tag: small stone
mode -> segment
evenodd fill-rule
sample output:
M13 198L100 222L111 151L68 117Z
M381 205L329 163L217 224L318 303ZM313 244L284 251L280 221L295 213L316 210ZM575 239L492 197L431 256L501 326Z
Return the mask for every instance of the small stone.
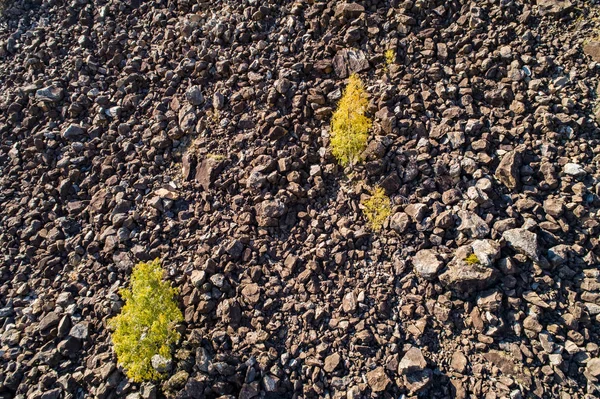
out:
M462 254L456 257L449 263L447 270L439 276L439 280L446 286L451 289L459 292L470 293L487 288L497 280L499 273L494 267L486 266L480 263L470 263L466 261Z
M47 87L43 88L36 91L35 98L38 100L49 102L58 102L63 99L64 95L64 89L52 86Z
M431 369L426 368L422 370L412 372L407 374L403 376L404 385L408 388L409 392L412 394L418 393L424 390L429 386L432 381L433 373Z
M225 249L228 254L232 256L233 259L239 259L241 256L244 249L244 247L243 243L239 240L233 240L227 245Z
M403 212L396 212L390 219L390 227L399 234L404 233L407 229L410 223L410 220L407 214Z
M168 359L160 355L156 354L157 355L152 356L151 361L152 366L157 372L162 374L170 372L172 368L172 363L171 359Z
M192 87L188 88L185 94L186 95L186 99L193 105L198 106L203 104L204 102L204 97L199 86L190 86Z
M600 357L596 358L595 358L588 360L585 371L585 377L592 382L598 382L600 379Z
M567 262L569 257L569 252L571 251L570 246L562 244L557 245L547 250L547 258L554 267L559 266Z
M413 266L416 274L425 279L430 280L436 277L438 273L444 265L444 263L435 250L431 249L426 249L418 251L412 259Z
M518 228L505 231L502 236L507 242L510 247L519 253L525 255L534 261L539 261L539 249L537 239L537 235L534 233L522 228Z
M565 12L571 8L572 4L570 0L536 0L536 3L540 9L540 13L542 16L546 15L557 16Z
M206 281L207 275L205 271L195 270L193 270L191 274L190 279L191 282L195 287L200 288L204 283Z
M521 152L516 151L512 151L505 154L495 172L495 177L510 190L520 187L520 169L522 162Z
M358 17L365 12L365 7L357 3L342 3L337 6L335 13L335 16L338 17L342 16L348 19L353 19Z
M592 40L590 40L590 41L584 44L583 49L584 53L591 57L593 61L598 62L600 62L600 41Z
M365 71L369 69L370 65L368 60L364 53L360 50L350 49L342 49L337 52L333 60L333 64L334 70L338 77L343 79L347 77L351 74Z
M259 301L260 297L260 290L259 286L255 283L252 283L247 285L242 289L242 293L245 298L251 303L249 304L255 304Z
M263 378L262 380L265 391L270 392L274 392L277 390L279 383L279 379L269 374L266 374Z
M38 326L38 328L41 332L45 332L58 325L60 321L60 317L58 314L54 312L50 312L42 318Z
M406 214L412 218L415 222L420 222L424 219L425 215L427 212L427 206L423 204L410 204L406 206L405 210Z
M482 238L486 237L490 233L490 229L483 219L473 212L465 210L458 211L458 213L461 223L458 228L459 231L465 231L473 238Z
M400 362L398 366L398 374L402 375L408 373L422 370L426 367L427 363L420 349L416 347L411 347L405 354Z
M157 395L157 386L151 383L147 382L141 385L140 390L141 397L144 399L156 399Z
M500 54L502 58L507 59L513 58L512 57L512 47L510 46L502 46L500 49Z
M284 215L286 211L286 206L280 200L274 199L276 200L270 200L264 201L256 205L257 219L259 226L267 227L268 226L278 226L278 219Z
M62 134L64 138L69 139L73 139L77 138L85 133L84 129L80 127L81 126L74 124L70 124L67 128Z
M335 353L330 355L325 358L324 366L323 368L325 372L330 373L334 371L338 366L340 364L341 358L339 354Z
M86 322L80 322L72 327L69 333L70 336L82 341L83 341L87 340L89 332L88 327L88 323Z
M563 170L565 174L570 175L576 177L581 177L586 175L586 172L581 165L573 163L567 163L566 165L565 163Z
M384 367L381 366L371 371L366 374L368 384L373 392L380 392L385 390L390 382L390 380L386 374Z
M196 169L195 180L202 186L204 190L209 190L212 186L218 176L221 172L224 166L223 162L215 157L211 157L209 156L204 159L197 165Z
M446 191L442 194L442 202L447 205L453 205L459 202L462 198L462 194L460 190L454 188Z
M564 201L561 199L556 199L552 198L544 201L543 208L544 206L544 211L549 215L555 218L559 217L562 215L564 208Z
M476 240L471 243L471 246L475 255L478 259L481 264L485 266L492 266L495 261L500 258L501 248L500 244L495 241L487 239L482 240Z
M352 313L356 310L357 306L357 300L356 296L354 292L349 292L344 296L343 301L342 307L345 313Z
M459 351L455 351L452 356L451 364L450 366L457 372L463 374L466 369L467 363L467 359L465 355L461 352Z
M528 330L535 331L533 332L539 333L542 331L543 327L539 321L538 320L536 316L532 315L526 317L523 321L523 327Z
M175 374L165 382L165 387L167 391L176 391L182 389L185 385L189 377L189 373L183 370L181 370Z

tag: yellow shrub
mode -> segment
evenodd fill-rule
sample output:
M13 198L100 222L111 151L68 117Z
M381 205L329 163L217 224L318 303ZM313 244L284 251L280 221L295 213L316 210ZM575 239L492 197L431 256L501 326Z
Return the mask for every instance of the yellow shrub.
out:
M389 197L385 193L384 188L378 187L372 192L372 196L368 199L363 201L362 203L364 207L363 213L367 219L372 230L376 231L380 230L388 216L389 217L391 213L391 202Z
M160 261L157 259L149 263L140 263L135 266L132 273L130 288L121 290L121 294L125 301L121 313L109 321L109 326L114 328L112 338L118 361L125 369L129 378L137 382L145 380L153 380L163 377L152 367L151 360L154 355L159 355L167 359L171 358L171 347L179 338L179 334L174 328L174 324L183 320L183 316L174 298L177 289L172 288L169 282L162 281L162 269Z
M477 256L476 255L472 253L464 259L467 264L472 265L479 264L480 262Z
M396 55L394 51L395 50L389 49L384 53L385 59L386 67L391 65L394 63L396 56Z
M338 107L332 117L331 138L332 153L344 167L350 163L355 163L360 160L360 155L366 147L368 138L368 132L372 125L372 120L365 115L368 105L367 93L361 80L355 73L349 77L349 82L338 105Z

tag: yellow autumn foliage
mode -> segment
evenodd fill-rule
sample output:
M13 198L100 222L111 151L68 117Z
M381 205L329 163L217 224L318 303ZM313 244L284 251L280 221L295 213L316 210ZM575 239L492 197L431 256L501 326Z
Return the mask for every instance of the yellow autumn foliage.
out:
M114 329L112 339L119 364L123 366L129 378L136 382L147 380L156 380L162 377L152 366L151 360L154 355L159 355L167 359L171 358L171 346L178 341L180 335L174 328L174 324L183 320L183 316L174 297L177 290L171 287L170 283L162 280L162 271L161 262L157 259L148 263L141 262L134 267L129 288L119 291L125 302L119 315L109 320L109 326Z
M464 259L467 264L472 265L479 264L480 262L480 261L476 255L472 253L472 254L469 255Z
M392 49L388 49L384 54L386 67L388 67L394 63L396 57L396 53Z
M378 187L373 190L371 197L361 203L364 207L363 212L372 230L377 231L381 229L385 221L391 215L391 200L385 193L384 188Z
M368 136L368 132L372 125L372 120L365 115L368 107L367 93L361 80L355 73L349 77L349 81L339 102L337 110L333 113L331 131L331 143L332 153L341 165L345 166L360 161L360 156L367 146Z

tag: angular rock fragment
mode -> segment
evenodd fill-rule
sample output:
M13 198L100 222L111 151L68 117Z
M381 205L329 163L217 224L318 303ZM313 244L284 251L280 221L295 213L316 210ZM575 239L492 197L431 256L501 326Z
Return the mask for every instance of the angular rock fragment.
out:
M410 224L410 220L407 214L402 212L396 212L390 219L390 228L397 232L399 235L405 232Z
M69 140L76 139L85 133L85 130L78 125L74 124L70 124L62 133L63 137Z
M412 259L413 266L416 274L425 279L430 280L436 277L438 273L444 265L443 261L434 249L425 249L416 253L416 254Z
M504 154L501 161L496 170L495 175L496 178L509 189L515 189L520 187L520 169L522 162L522 157L520 152L515 150Z
M64 89L58 87L52 86L47 87L43 88L36 91L35 97L37 100L49 102L58 102L62 100L64 96Z
M344 296L342 305L344 312L349 313L353 313L356 309L358 305L357 302L356 294L353 292L349 292Z
M505 239L509 246L517 252L527 256L534 261L539 261L539 247L536 234L526 229L519 228L505 231L501 236Z
M458 217L460 218L461 222L457 229L460 231L465 231L470 237L475 238L483 238L487 236L490 231L489 227L483 219L476 214L470 211L462 210L458 212Z
M337 353L333 353L325 358L324 364L323 368L325 372L330 373L332 372L340 365L341 359L340 355Z
M342 49L337 52L333 59L333 67L336 74L339 78L346 78L351 74L365 71L370 68L369 62L364 54L361 50L347 49Z
M402 375L404 383L411 393L416 393L421 391L427 387L431 382L433 372L425 366L428 364L422 354L421 350L415 347L411 347L404 355L398 366L398 374Z
M569 10L572 6L571 0L536 0L536 4L537 4L540 10L540 14L543 15L557 16Z
M192 104L187 104L180 108L178 115L179 126L181 130L185 133L191 133L195 129L197 120L196 111Z
M39 331L42 332L47 332L54 327L57 326L60 320L60 316L56 313L54 312L50 312L44 316L41 320L38 326Z
M484 240L476 240L471 243L471 246L474 254L482 265L487 266L492 266L495 261L499 259L501 250L500 244L492 240L486 239Z
M553 266L559 266L567 262L569 258L570 246L562 244L553 247L547 250L547 258Z
M574 163L569 163L565 164L563 169L564 173L571 176L578 177L585 176L586 172L581 165Z
M193 105L198 106L203 104L204 102L204 97L202 93L201 88L198 86L192 86L187 89L186 93L186 99Z
M365 8L361 4L355 3L348 3L344 2L337 5L335 13L335 18L342 16L345 18L350 19L356 18L360 16L365 12Z
M485 289L492 285L497 279L499 275L498 271L493 267L484 265L480 263L473 263L467 262L464 258L457 256L448 265L447 270L440 275L439 279L444 285L453 290L463 293L471 293Z
M200 185L204 190L208 190L212 187L214 182L219 174L220 174L224 167L224 162L214 157L206 157L196 166L195 179Z
M459 351L455 351L452 356L451 365L451 367L459 373L464 373L466 369L467 363L468 361L466 357L463 353Z
M367 373L366 378L367 378L367 382L371 388L372 392L381 392L385 390L390 382L390 380L386 374L384 367L379 367Z
M600 382L600 358L596 357L587 361L585 372L585 375L588 380L593 383L597 383Z
M259 226L265 227L272 226L278 226L279 220L286 212L286 207L284 203L279 200L275 199L276 200L270 200L264 201L260 203L255 206L256 212L256 218Z
M595 40L591 40L584 44L583 49L584 53L591 57L593 61L598 62L600 62L600 41Z
M242 289L242 293L246 300L248 300L250 304L255 304L259 301L260 297L260 290L259 286L255 283L252 283L247 285Z
M420 371L426 367L427 363L420 349L416 347L412 347L405 353L403 357L398 366L398 374L402 375L408 373L415 371Z

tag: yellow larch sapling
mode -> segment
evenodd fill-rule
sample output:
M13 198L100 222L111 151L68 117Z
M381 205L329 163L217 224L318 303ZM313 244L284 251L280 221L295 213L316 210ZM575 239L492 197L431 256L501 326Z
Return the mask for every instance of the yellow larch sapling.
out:
M385 221L391 215L391 200L385 193L384 188L378 187L373 190L371 197L361 203L364 207L363 212L372 230L379 231L382 227Z
M332 117L331 134L331 143L332 153L342 166L346 166L349 164L354 164L360 161L360 156L367 146L368 136L368 132L372 125L372 120L365 115L368 107L368 102L367 93L361 80L355 73L349 77L349 81L339 102L338 107Z
M175 299L177 290L171 286L169 282L162 280L163 271L160 261L157 259L148 263L139 263L134 267L129 288L119 291L125 302L119 315L109 320L109 325L113 330L112 339L119 364L125 369L128 377L136 382L159 379L164 376L153 368L151 359L155 354L167 359L171 359L171 346L179 340L180 335L175 329L175 324L182 321L183 317Z

